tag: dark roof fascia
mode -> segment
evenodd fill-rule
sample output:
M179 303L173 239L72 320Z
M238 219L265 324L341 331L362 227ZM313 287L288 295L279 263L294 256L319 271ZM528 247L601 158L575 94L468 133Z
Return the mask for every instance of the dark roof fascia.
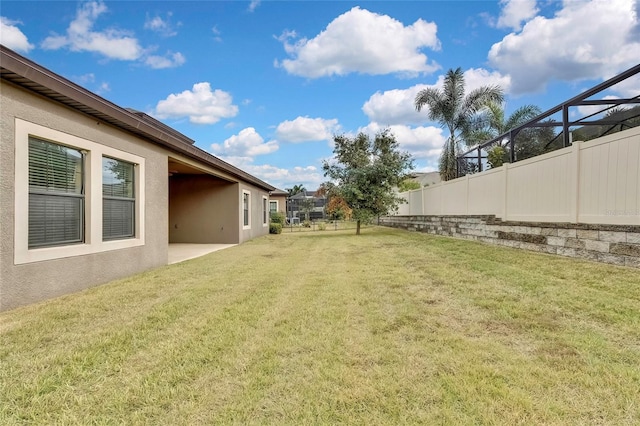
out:
M276 196L287 196L290 194L286 191L282 190L278 188L275 188L272 192L271 190L271 195Z
M44 96L88 115L94 117L135 135L218 169L230 175L245 181L268 191L273 191L275 187L220 159L193 145L194 141L186 136L143 113L137 113L118 106L57 74L22 56L0 44L0 66L2 79Z
M174 135L181 139L184 139L186 143L192 145L196 142L191 139L167 125L154 118L143 112L136 110L132 108L123 108L127 111L135 115L145 122L166 132Z

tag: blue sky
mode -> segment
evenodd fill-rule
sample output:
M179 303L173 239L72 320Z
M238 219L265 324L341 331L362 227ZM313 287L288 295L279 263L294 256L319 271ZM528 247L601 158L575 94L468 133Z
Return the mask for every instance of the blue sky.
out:
M506 92L508 113L525 104L536 104L544 111L592 86L640 63L640 4L635 0L536 1L532 0L470 1L107 1L103 2L1 1L1 43L118 105L146 112L195 140L199 147L282 189L298 184L314 190L325 180L320 164L332 156L333 134L375 133L389 126L403 149L413 154L417 171L436 171L438 157L447 134L437 123L428 122L426 111L417 114L412 104L416 93L427 86L437 86L448 69L462 67L469 90L484 84L500 84ZM627 97L640 94L640 80L636 78L616 87L608 96Z

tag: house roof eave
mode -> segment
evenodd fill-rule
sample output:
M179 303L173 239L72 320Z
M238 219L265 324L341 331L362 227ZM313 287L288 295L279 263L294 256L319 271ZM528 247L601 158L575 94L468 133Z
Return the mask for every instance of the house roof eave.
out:
M218 169L234 177L269 191L273 191L275 187L248 173L210 154L194 145L195 141L144 113L121 107L22 56L1 44L0 46L0 75L1 79L59 103L149 141Z

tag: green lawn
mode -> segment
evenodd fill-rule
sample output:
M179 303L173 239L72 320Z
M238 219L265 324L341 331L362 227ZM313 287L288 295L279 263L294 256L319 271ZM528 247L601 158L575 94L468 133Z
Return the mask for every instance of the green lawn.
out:
M70 296L0 314L0 424L156 424L179 425L208 424L380 424L625 425L640 424L640 270L625 268L371 226L356 238L353 230L305 232L271 235L191 261L168 266Z

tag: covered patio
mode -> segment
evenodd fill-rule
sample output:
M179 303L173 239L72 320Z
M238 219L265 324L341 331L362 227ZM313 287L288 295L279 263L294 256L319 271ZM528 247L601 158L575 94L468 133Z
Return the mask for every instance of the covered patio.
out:
M235 246L236 244L203 244L181 243L170 243L168 246L168 263L171 264L177 263L196 258L216 251Z

